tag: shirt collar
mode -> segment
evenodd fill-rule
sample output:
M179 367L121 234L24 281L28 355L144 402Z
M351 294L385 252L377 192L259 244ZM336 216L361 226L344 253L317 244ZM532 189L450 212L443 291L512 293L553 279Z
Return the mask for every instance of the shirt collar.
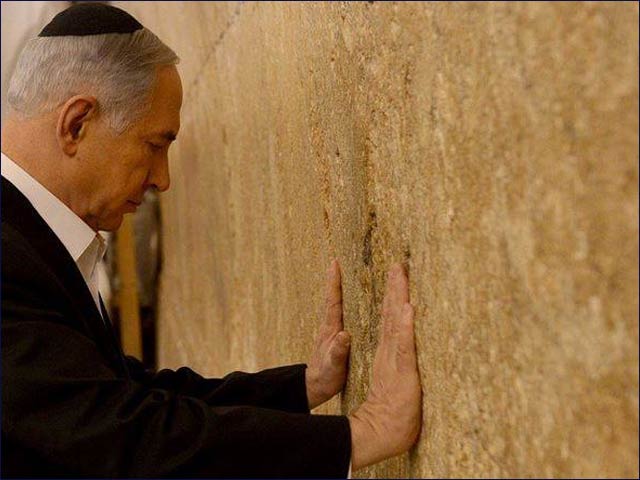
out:
M96 254L96 261L101 259L106 249L104 236L97 233L66 205L35 179L2 152L0 166L2 176L13 184L28 200L60 240L76 263L89 247L97 239Z

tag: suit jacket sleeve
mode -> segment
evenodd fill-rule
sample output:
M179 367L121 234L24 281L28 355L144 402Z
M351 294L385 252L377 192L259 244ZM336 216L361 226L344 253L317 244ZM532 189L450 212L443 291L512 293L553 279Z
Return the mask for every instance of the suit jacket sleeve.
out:
M138 381L150 388L162 388L179 394L196 397L204 401L209 405L249 405L297 413L309 413L308 401L306 393L305 375L306 365L302 364L273 368L254 373L234 372L222 378L205 378L186 366L175 370L163 369L156 373L146 369L136 357L126 356L127 364L133 377Z
M43 267L14 250L10 258L3 258L2 299L2 475L28 470L30 476L125 477L346 477L350 457L351 441L348 419L343 416L329 416L294 413L247 404L210 406L206 400L217 396L230 404L234 393L250 401L251 395L234 386L233 376L199 398L189 394L189 388L165 388L160 377L149 383L119 375L105 359L91 338L78 330L66 311L57 305L49 283L30 274ZM257 399L268 407L271 401L267 396Z

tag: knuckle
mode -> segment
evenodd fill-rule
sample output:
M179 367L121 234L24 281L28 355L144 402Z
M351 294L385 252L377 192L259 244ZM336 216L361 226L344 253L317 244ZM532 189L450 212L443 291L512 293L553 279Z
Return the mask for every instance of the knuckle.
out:
M394 329L393 325L391 321L387 320L388 321L384 322L383 329L383 334L388 337L394 335Z
M332 309L337 307L341 307L342 303L341 299L337 299L330 296L326 298L325 303L327 309Z
M401 358L405 357L411 353L411 349L410 346L405 343L402 343L397 346L397 353L399 358Z

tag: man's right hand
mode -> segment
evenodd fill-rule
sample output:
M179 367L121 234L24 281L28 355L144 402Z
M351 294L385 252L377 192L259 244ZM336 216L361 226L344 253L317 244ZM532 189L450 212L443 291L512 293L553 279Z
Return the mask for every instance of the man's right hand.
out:
M374 360L372 382L366 399L355 412L349 416L352 440L352 470L356 470L405 452L416 442L421 428L421 390L414 339L414 309L409 303L408 280L403 267L396 263L389 272L382 310L382 325L379 343Z

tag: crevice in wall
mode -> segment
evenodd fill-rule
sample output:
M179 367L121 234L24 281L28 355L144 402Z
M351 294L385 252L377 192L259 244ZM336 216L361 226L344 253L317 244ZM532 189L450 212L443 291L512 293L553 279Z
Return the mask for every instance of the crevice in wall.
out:
M227 33L237 22L240 15L243 10L243 6L246 2L242 0L238 2L233 12L227 21L225 27L218 36L210 48L201 64L200 68L191 82L185 90L189 97L194 90L194 86L198 84L202 77L204 72L213 56L224 39ZM244 10L246 10L245 6Z
M372 264L372 237L373 231L377 226L376 213L372 209L369 213L369 219L368 217L366 232L363 240L362 259L363 262L366 267L371 268Z

